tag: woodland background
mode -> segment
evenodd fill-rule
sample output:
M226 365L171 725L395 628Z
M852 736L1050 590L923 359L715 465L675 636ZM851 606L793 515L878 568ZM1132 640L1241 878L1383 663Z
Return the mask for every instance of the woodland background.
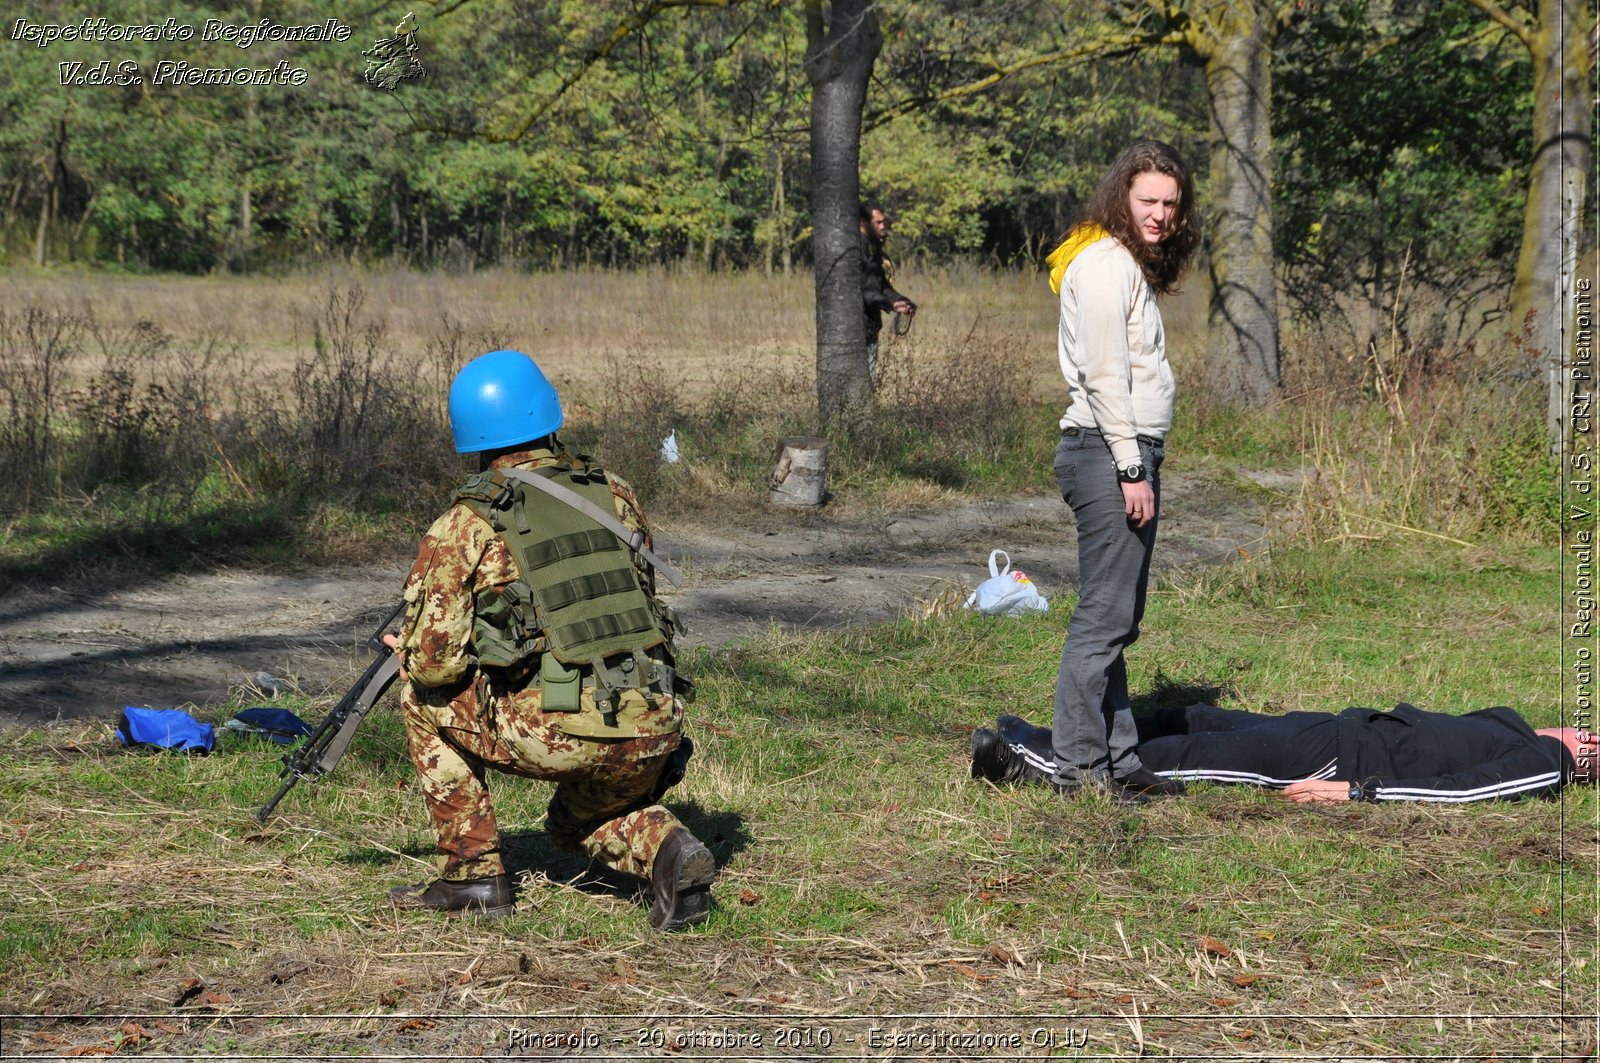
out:
M347 43L145 43L6 42L0 53L0 244L9 262L180 272L280 270L331 258L463 272L494 263L526 269L657 267L785 271L806 266L810 250L805 4L789 3L594 4L575 0L474 0L418 11L418 55L428 76L381 92L364 82L362 52L400 20L408 6L255 2L201 6L38 2L19 12L36 22L76 22L88 13L126 22L310 23L337 16L354 31ZM1204 58L1183 40L1220 7L1258 16L1270 67L1272 249L1289 314L1339 320L1358 343L1386 333L1394 320L1423 336L1474 334L1506 301L1521 238L1533 144L1533 62L1528 48L1481 4L1460 0L1152 4L1094 0L909 0L874 7L884 37L866 100L860 187L892 210L895 259L1034 267L1062 233L1110 158L1134 136L1169 140L1195 165L1205 203L1210 109ZM107 59L258 68L284 59L310 72L303 87L60 86L58 63ZM1535 27L1539 10L1495 9ZM1418 290L1438 296L1425 305L1400 295ZM639 28L613 41L632 14Z

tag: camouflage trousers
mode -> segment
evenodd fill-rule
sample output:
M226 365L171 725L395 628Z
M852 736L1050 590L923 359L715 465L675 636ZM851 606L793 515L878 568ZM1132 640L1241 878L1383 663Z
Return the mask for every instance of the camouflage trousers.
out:
M572 737L560 729L568 714L541 712L537 688L511 695L488 693L480 683L456 688L428 688L406 683L402 700L409 750L435 830L444 880L461 880L505 873L497 823L486 778L488 768L558 784L545 821L547 832L558 847L587 856L621 872L648 880L657 850L669 833L683 825L670 811L648 799L680 738L677 731L629 738ZM676 722L678 709L670 697L661 696L652 713Z

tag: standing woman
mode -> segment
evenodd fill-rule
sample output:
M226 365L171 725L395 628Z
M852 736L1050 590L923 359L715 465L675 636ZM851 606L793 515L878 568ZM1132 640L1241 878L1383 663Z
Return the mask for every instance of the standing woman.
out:
M1141 766L1123 653L1138 637L1158 519L1163 439L1171 426L1175 392L1156 295L1171 294L1198 242L1190 171L1170 145L1149 140L1132 143L1116 160L1063 244L1049 258L1052 288L1060 293L1059 360L1071 396L1053 466L1064 500L1072 507L1078 527L1080 595L1063 648L1053 712L1054 787L1063 794L1096 787L1126 800L1183 792L1182 783L1155 775Z

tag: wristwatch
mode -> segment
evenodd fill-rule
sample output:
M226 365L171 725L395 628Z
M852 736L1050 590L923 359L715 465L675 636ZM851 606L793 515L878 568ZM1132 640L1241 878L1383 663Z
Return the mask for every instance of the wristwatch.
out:
M1118 470L1118 480L1123 483L1136 483L1143 482L1146 477L1145 469L1141 463L1135 462Z

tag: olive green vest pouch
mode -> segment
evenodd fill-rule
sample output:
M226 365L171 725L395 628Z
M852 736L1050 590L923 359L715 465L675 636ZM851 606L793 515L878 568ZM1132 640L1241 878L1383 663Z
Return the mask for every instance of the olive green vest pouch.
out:
M672 612L655 598L635 563L629 545L578 509L527 488L495 469L466 481L456 498L489 522L514 554L521 579L475 602L474 644L482 664L508 668L537 657L543 710L564 716L558 725L563 733L590 738L628 738L678 731L680 714L658 708L651 692L674 693L678 678L665 661L671 659ZM612 491L604 473L596 467L572 468L557 466L535 470L596 507L612 506ZM649 652L667 655L659 661Z

